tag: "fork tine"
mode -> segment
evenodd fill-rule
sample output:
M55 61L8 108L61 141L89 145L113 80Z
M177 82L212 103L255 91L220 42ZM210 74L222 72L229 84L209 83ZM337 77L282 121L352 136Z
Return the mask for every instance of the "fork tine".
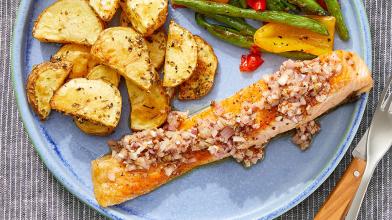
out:
M389 89L391 85L392 79L392 75L388 78L387 83L386 83L381 96L380 95L379 103L377 107L378 109L382 109L383 103L385 103L387 98L391 98L390 96L392 95L388 94ZM389 107L391 103L390 104L390 99L389 101L389 105L384 105Z

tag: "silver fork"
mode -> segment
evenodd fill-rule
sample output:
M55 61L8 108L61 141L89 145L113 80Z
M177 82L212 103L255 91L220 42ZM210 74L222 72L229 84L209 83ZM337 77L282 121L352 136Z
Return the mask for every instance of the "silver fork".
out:
M356 194L352 202L348 212L345 219L348 220L356 220L365 194L370 181L374 171L377 165L384 155L386 154L392 143L392 113L391 111L392 95L390 90L392 90L392 75L388 80L381 97L378 105L374 114L373 119L369 128L369 132L367 138L367 161L365 170L360 184Z

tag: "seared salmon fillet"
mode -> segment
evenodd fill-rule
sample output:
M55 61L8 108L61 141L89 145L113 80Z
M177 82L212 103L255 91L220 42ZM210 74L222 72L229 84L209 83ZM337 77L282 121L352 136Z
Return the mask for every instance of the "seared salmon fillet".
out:
M262 146L275 136L289 131L313 120L342 103L349 98L370 91L373 83L370 72L362 59L354 53L343 51L336 51L332 53L320 56L315 62L319 62L321 67L328 70L329 66L326 64L332 59L338 59L340 64L333 75L327 79L328 89L326 94L309 97L305 97L303 101L309 104L295 109L296 112L308 112L296 118L289 110L284 109L285 105L277 106L273 105L263 108L254 108L252 129L247 131L243 136L233 137L234 142L244 140L239 147L252 149L258 146ZM197 167L232 155L228 153L219 155L212 153L211 148L203 148L199 150L183 152L183 157L193 159L186 162L176 164L175 171L170 170L169 175L166 168L170 164L162 161L153 164L146 169L129 169L124 162L111 155L107 155L92 161L92 178L95 196L99 204L104 207L115 205L147 193L175 178ZM241 90L232 96L225 99L182 121L179 130L186 131L195 127L202 120L206 120L210 123L218 123L218 116L216 106L220 106L220 111L229 113L233 115L239 115L243 110L243 106L258 102L264 99L265 92L271 90L267 81L272 78L261 80ZM279 85L286 85L288 80L284 77L280 77L278 81ZM282 117L282 112L286 112L290 119ZM293 65L293 61L285 65ZM286 91L278 91L282 94ZM274 96L271 91L269 95Z

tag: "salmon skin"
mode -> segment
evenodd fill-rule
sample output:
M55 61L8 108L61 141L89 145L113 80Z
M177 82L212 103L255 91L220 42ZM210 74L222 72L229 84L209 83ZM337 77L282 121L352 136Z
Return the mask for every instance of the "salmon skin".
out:
M164 169L167 164L161 163L146 170L126 171L125 166L120 162L109 155L104 156L93 161L91 171L95 197L99 204L104 207L116 205L144 194L148 193L175 178L197 167L222 159L210 154L208 150L192 151L192 158L196 158L192 162L179 164L175 173L169 176L165 174ZM302 124L313 120L330 110L336 107L352 96L357 96L370 90L373 84L371 73L362 59L357 55L353 53L339 50L319 57L321 63L326 59L333 54L338 56L342 62L342 71L332 76L329 80L331 89L325 101L312 106L307 116L302 120L296 123L282 123L275 120L276 114L276 109L260 110L258 117L261 126L250 134L251 138L248 145L252 146L265 142L278 135L291 130ZM237 114L240 112L243 103L247 102L252 103L257 102L261 97L262 92L267 89L265 81L261 80L241 90L232 96L225 99L219 102L226 112ZM214 120L215 116L212 108L209 107L187 119L181 125L181 130L186 130L193 127L199 119L205 119ZM108 175L112 175L111 179Z

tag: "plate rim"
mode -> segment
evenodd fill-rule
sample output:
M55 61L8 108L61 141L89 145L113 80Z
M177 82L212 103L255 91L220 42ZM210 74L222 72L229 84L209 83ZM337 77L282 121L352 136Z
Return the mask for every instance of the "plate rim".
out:
M21 0L16 15L14 26L12 30L11 49L11 77L16 103L21 119L30 141L42 161L57 180L60 183L71 193L84 203L109 218L114 219L130 218L135 219L141 217L134 215L130 216L108 209L100 207L96 202L87 198L70 183L64 177L55 163L48 157L43 156L47 146L38 138L42 135L34 126L33 121L34 119L29 110L23 82L23 69L20 63L25 63L25 57L22 57L27 48L25 31L29 29L26 21L32 9L31 5L36 2L33 0ZM337 151L330 162L323 168L312 182L305 187L303 191L294 196L288 203L272 211L267 215L257 218L262 219L273 219L283 214L291 209L310 196L330 175L335 169L347 151L356 134L363 116L368 98L368 93L364 93L361 97L355 104L355 108L349 126L337 147ZM372 48L369 24L363 1L359 0L351 0L349 4L353 4L354 11L357 16L361 32L363 37L362 54L366 64L371 68L372 64L371 54ZM247 214L248 217L262 213L256 209Z

